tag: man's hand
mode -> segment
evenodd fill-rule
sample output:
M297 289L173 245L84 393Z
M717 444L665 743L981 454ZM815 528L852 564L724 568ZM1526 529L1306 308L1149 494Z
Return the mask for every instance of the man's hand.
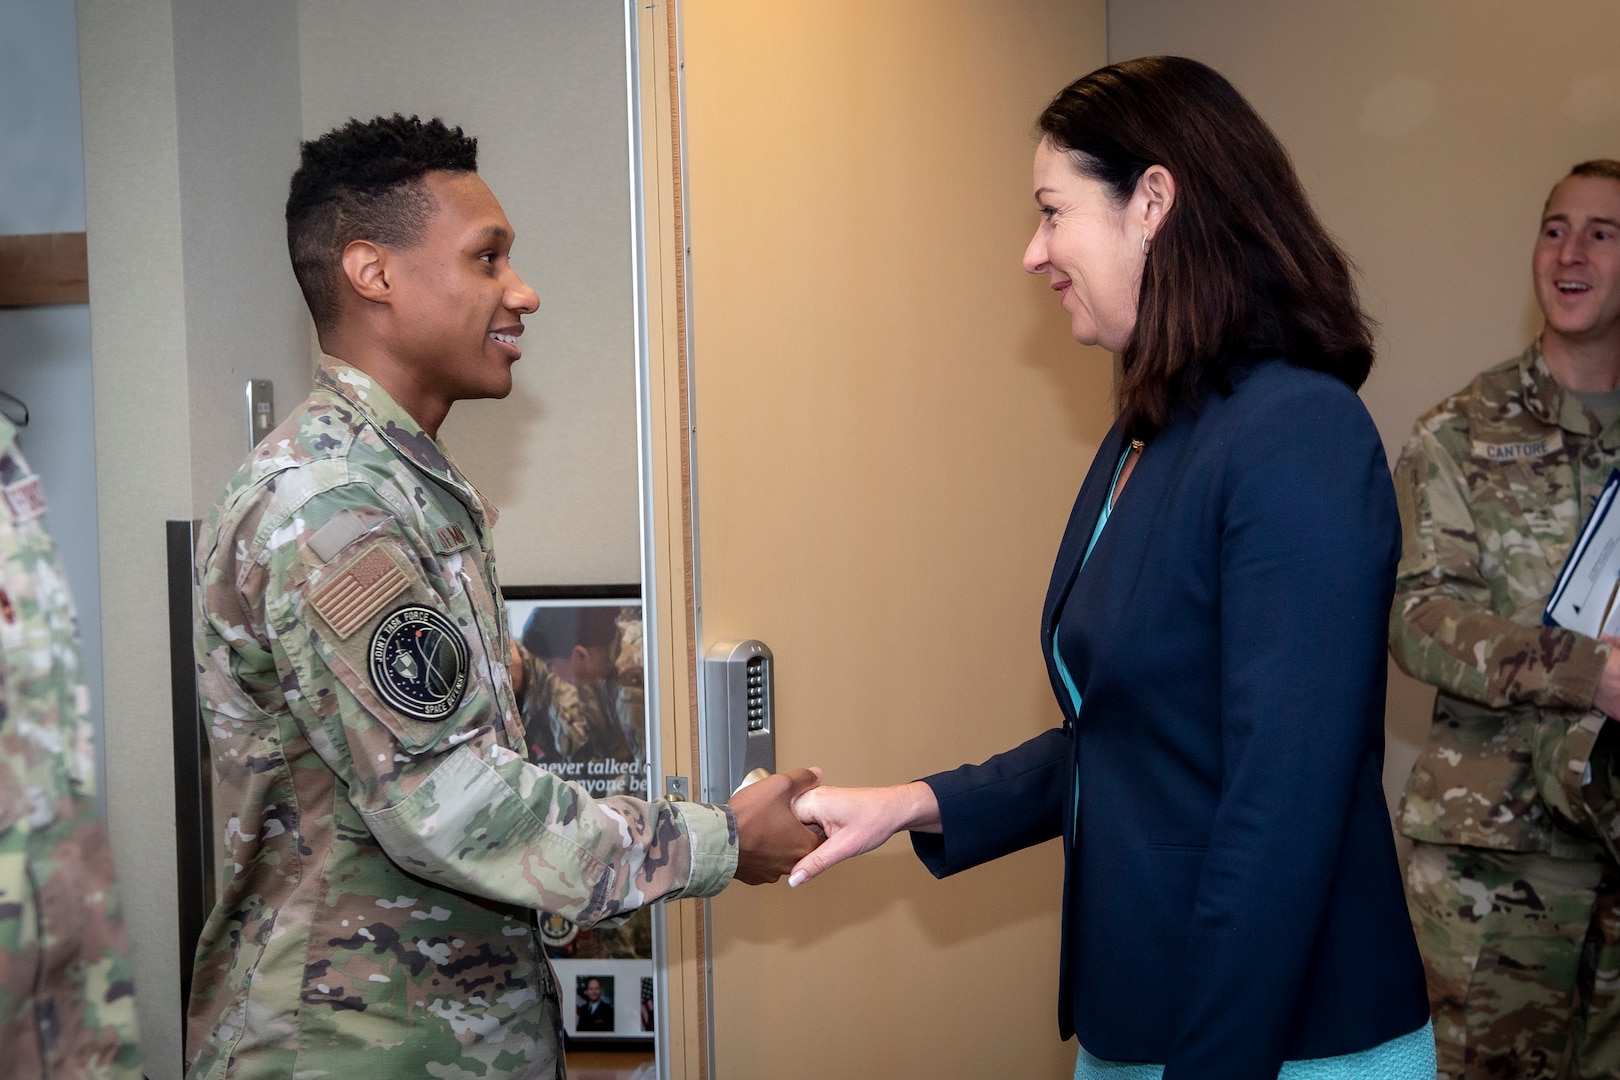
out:
M775 774L745 787L733 795L729 803L737 820L739 848L736 879L753 885L775 882L818 845L820 838L798 820L792 808L794 800L820 783L821 775L819 769L798 769L786 774Z
M820 787L795 800L794 809L800 820L821 830L828 840L796 863L789 884L796 887L842 861L877 848L899 831L908 830L937 833L941 831L940 812L937 799L929 785L920 781L882 788Z
M1606 659L1597 686L1592 706L1611 718L1620 719L1620 638L1606 635L1600 639L1612 647Z

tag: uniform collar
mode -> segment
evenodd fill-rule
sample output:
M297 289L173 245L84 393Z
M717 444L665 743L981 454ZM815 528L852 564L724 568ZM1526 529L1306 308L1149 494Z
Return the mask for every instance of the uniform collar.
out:
M1592 437L1602 434L1596 420L1575 395L1566 391L1553 377L1543 355L1538 336L1522 354L1519 363L1524 406L1527 412L1546 423L1555 425L1572 433Z
M336 358L322 354L315 377L316 386L340 397L351 405L379 434L399 454L452 491L485 526L494 527L499 512L465 477L434 438L428 435L404 408L400 406L374 378Z

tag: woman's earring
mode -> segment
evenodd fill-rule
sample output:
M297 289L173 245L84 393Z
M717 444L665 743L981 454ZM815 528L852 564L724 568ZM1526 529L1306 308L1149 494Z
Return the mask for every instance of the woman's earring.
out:
M1145 232L1142 238L1141 252L1145 257L1148 253L1148 237Z

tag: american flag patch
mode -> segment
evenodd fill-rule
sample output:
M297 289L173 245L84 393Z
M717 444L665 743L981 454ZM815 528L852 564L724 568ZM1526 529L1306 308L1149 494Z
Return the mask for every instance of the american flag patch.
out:
M382 546L373 546L344 570L336 579L318 589L311 598L311 604L340 638L348 638L385 604L409 585L411 579Z
M42 481L35 475L5 487L4 494L7 503L15 519L20 523L41 516L46 510L46 501Z

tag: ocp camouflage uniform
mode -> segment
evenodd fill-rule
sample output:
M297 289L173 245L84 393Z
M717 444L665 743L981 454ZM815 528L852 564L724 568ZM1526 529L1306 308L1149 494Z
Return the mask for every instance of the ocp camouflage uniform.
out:
M595 799L530 762L508 670L509 637L489 540L495 514L429 437L369 376L325 357L312 396L256 450L222 495L199 544L197 658L227 858L222 894L200 940L190 1015L195 1077L562 1077L558 993L534 926L537 908L589 925L659 899L718 893L736 872L735 820L725 808L617 797Z
M1595 823L1607 819L1608 780L1586 785L1588 759L1598 753L1604 718L1588 714L1610 646L1579 633L1542 625L1542 610L1595 498L1620 460L1620 423L1606 428L1553 379L1535 343L1521 357L1490 369L1420 419L1395 471L1405 535L1391 623L1391 652L1404 671L1438 688L1429 740L1412 773L1400 812L1399 829L1417 843L1408 871L1408 898L1428 971L1442 1076L1553 1076L1573 1023L1580 1076L1620 1075L1620 1043L1613 1036L1620 1009L1620 878ZM1584 983L1585 1008L1577 1007L1577 983ZM1585 979L1577 978L1588 936Z
M16 427L0 416L0 1072L9 1077L105 1077L138 1080L140 1073L132 974L107 835L97 809L94 752L87 691L82 679L77 624L66 579L44 520L46 502L42 486L16 446Z

